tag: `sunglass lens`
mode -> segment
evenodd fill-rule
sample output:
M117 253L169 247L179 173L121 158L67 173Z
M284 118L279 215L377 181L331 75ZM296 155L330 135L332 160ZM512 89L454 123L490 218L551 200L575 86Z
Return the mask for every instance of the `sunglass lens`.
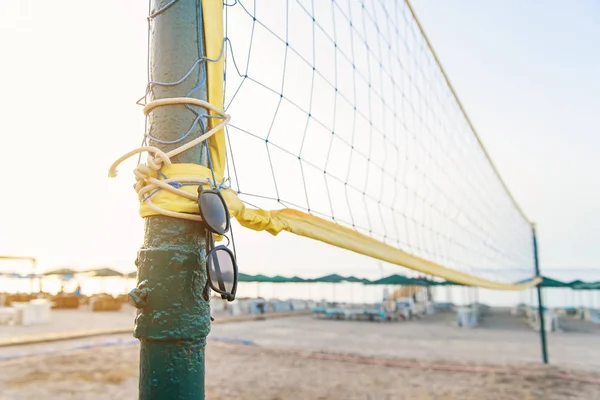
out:
M223 249L217 249L209 254L208 263L209 277L213 286L223 292L232 293L235 278L234 261L232 255L227 251Z
M205 222L211 229L218 233L225 233L228 228L228 221L227 217L226 206L221 196L214 192L202 192L200 195L200 206L202 211L202 215Z

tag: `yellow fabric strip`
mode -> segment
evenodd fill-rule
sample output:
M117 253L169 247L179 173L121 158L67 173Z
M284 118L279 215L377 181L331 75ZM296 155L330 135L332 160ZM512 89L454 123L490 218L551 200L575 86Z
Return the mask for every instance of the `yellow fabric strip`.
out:
M207 61L206 66L207 70L208 102L219 109L223 110L224 94L224 65L225 55L223 15L223 0L203 0L202 5L203 23L204 27L206 55L210 59L215 60L220 57L219 62ZM222 129L209 139L209 146L211 153L212 165L217 175L223 176L225 170L226 160L226 147L224 130ZM221 121L217 119L208 119L209 129L211 129ZM212 111L210 115L216 115Z
M231 214L242 226L258 231L266 231L274 235L284 230L302 236L313 239L407 268L423 273L466 285L499 290L521 290L533 287L542 279L537 277L527 282L516 284L497 282L441 266L435 263L410 254L346 227L300 211L291 209L271 210L259 210L246 207L233 190L223 190L222 192ZM160 190L152 196L152 202L159 207L173 211L195 214L199 212L197 202L164 190ZM172 180L183 178L195 177L212 178L208 168L195 164L172 164L162 168L162 173ZM141 216L145 217L158 214L142 202L140 209ZM188 193L197 193L198 186L191 185L180 188Z

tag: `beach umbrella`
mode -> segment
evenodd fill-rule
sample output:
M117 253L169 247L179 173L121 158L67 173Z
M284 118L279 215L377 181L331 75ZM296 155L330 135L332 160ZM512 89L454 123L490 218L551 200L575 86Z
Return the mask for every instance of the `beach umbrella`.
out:
M257 297L260 297L260 283L270 282L270 280L271 278L265 275L259 274L258 274L253 278L254 280L252 281L256 282L257 286L256 288L257 290Z
M111 268L97 268L99 269L94 269L82 271L84 273L88 273L92 274L93 277L123 277L124 275L122 272L115 270Z
M240 273L238 273L238 282L254 282L254 276L252 275Z
M259 274L257 275L252 275L240 273L238 273L238 281L241 282L272 282L272 278L264 275Z
M60 268L54 270L48 271L39 275L43 277L55 276L60 278L62 282L61 285L61 291L65 281L70 280L74 275L82 273L80 271L69 268ZM42 289L42 282L40 279L40 289Z
M272 278L269 277L261 274L256 275L252 275L240 273L238 273L238 282L255 282L257 285L256 290L257 288L257 292L256 296L260 298L260 283L271 282Z
M360 283L365 284L370 282L370 280L362 278L358 278L353 276L346 276L348 277L344 277L344 281L351 283ZM354 298L354 293L353 288L354 287L350 286L350 294L351 302L352 302Z
M289 278L291 277L285 277L280 275L276 275L276 276L271 277L269 282L277 284L278 283L297 283L304 282L303 278L295 277ZM273 288L273 292L275 290L274 286Z
M284 277L280 275L279 275L269 278L271 279L270 282L273 283L288 283L290 282L290 278Z
M592 290L596 289L596 283L594 282L580 282L582 283L577 282L571 286L571 283L570 285L572 289L577 290Z
M72 276L78 273L81 273L81 271L77 271L69 268L59 268L61 269L51 270L40 275L45 276L51 276L55 275L62 276Z
M460 284L448 281L443 280L441 281L437 281L426 279L428 286L443 286L460 285Z
M371 281L367 279L363 278L359 278L352 276L347 276L349 277L345 277L344 280L351 283L364 283L362 284L370 283Z
M586 282L579 280L575 280L566 284L567 286L573 289L577 289L578 287L579 286L585 284Z
M465 286L465 285L460 283L449 281L443 280L445 281L437 282L436 285L445 286Z
M307 282L307 280L303 278L296 276L292 276L294 277L289 278L289 282L294 283L303 283Z
M366 285L384 285L395 286L395 285L407 287L423 286L427 286L425 281L423 279L411 278L403 275L395 274L371 282ZM412 294L406 294L411 296Z
M542 287L555 288L561 288L570 287L569 283L564 282L544 276L543 275L542 280L542 281L540 285ZM530 280L529 278L516 282L519 283L523 283L528 281Z
M600 290L600 281L596 281L598 282L591 282L586 285L587 286L589 290L593 290L596 291ZM594 304L594 299L592 296L592 304Z
M101 290L106 293L106 280L103 278L123 278L126 276L123 273L114 269L106 267L102 267L104 268L99 268L86 270L81 272L88 275L93 278L102 278L101 285Z
M340 283L344 281L344 277L341 276L337 274L331 274L318 278L316 278L307 280L307 282L312 283L331 283L332 285L333 300L335 301L335 284Z
M568 283L568 287L572 289L573 290L580 290L579 288L580 286L585 284L586 283L580 280L575 280L573 281ZM578 296L580 305L581 307L583 300L583 293L581 292L574 292L574 296L575 300Z
M600 281L596 282L588 282L582 283L582 284L575 287L575 289L580 290L600 290Z
M576 284L578 283L573 284L572 289L579 291L587 291L589 292L593 291L600 290L600 282L583 282L579 284ZM591 292L590 295L592 306L594 302L593 294ZM580 292L580 295L584 293Z
M265 282L271 282L271 278L265 275L259 274L258 274L254 276L254 282L264 283Z
M423 282L419 280L414 278L410 278L403 275L396 274L386 277L382 278L378 280L372 281L367 284L378 285L418 285Z
M415 281L414 285L423 286L434 286L438 284L436 281L430 280L426 278L417 278L413 280Z
M308 280L311 282L333 283L339 283L343 281L344 281L344 277L341 276L337 274L332 274L317 278Z

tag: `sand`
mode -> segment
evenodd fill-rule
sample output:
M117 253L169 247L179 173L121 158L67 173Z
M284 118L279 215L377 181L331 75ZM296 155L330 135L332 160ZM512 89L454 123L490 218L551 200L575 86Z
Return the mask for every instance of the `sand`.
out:
M308 316L213 325L207 349L207 399L309 399L475 399L479 400L528 399L600 399L600 336L598 327L578 321L566 321L567 332L549 334L551 366L541 366L538 335L526 323L502 310L497 310L476 329L457 328L452 314L438 314L419 321L388 323L319 320ZM138 359L139 345L128 334L0 348L0 399L137 399ZM221 341L243 341L246 345L227 343ZM125 323L124 315L119 315L114 320ZM99 346L104 346L73 350L82 346Z
M537 399L552 400L600 398L600 386L559 379L553 376L558 370L554 368L527 367L519 370L524 376L502 373L452 372L368 364L364 362L382 359L363 359L359 362L315 359L302 354L258 347L212 342L207 351L207 399L262 399L266 400L345 399L451 399L472 400L491 399L496 400ZM51 399L108 400L137 398L137 378L138 346L127 345L16 359L3 362L0 380L0 399L21 400L37 398Z
M0 340L12 337L34 336L62 332L69 332L88 331L97 329L120 328L124 328L133 327L135 316L135 309L128 304L124 304L122 309L118 311L102 312L94 312L87 306L82 306L78 309L74 310L66 309L67 310L57 309L51 310L51 322L46 324L24 326L18 325L10 326L4 325L0 325Z
M309 316L297 318L247 322L243 324L226 324L213 326L211 334L220 337L250 340L264 347L273 348L350 353L367 356L408 358L418 360L441 360L505 365L538 364L541 359L541 349L539 335L522 319L512 316L507 310L499 309L483 319L480 327L473 329L456 327L454 313L441 313L418 320L396 323L380 323L349 321L328 321L315 319ZM547 334L550 360L554 365L570 368L600 371L600 327L585 321L572 321L572 331Z

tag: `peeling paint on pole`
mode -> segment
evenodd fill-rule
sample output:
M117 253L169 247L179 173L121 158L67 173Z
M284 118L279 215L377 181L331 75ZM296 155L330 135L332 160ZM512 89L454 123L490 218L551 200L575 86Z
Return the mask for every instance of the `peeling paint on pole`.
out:
M133 336L140 339L140 366L139 399L149 400L168 399L204 399L204 370L206 337L210 330L210 309L202 294L206 281L205 265L206 249L205 232L200 223L161 216L152 216L145 219L145 239L136 261L138 268L138 287L130 292L130 302L138 308ZM202 31L201 0L179 0L162 13L154 17L150 23L150 71L152 81L173 82L182 78L196 61L204 55L203 40L199 35ZM165 141L179 139L192 125L196 116L183 106L157 107L149 116L149 131L152 136ZM203 62L180 86L154 86L151 99L184 96L200 82L205 82L205 70ZM172 158L173 163L196 163L206 165L206 156L200 145ZM167 151L199 136L201 132L199 126L186 140L175 145L164 145L150 141L150 144ZM168 4L171 0L153 0L151 8L153 13ZM206 85L193 92L192 96L206 101Z

